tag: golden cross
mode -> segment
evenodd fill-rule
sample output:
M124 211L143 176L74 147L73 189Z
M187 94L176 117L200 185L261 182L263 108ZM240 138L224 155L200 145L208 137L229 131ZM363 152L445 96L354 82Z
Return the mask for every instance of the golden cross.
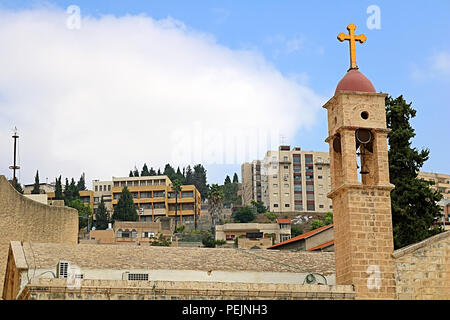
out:
M350 24L349 24L347 28L349 32L349 34L340 33L337 38L338 38L338 40L342 42L346 40L349 40L350 44L350 69L358 69L358 67L356 63L355 41L359 41L360 43L364 43L367 39L367 37L363 34L357 36L355 33L356 26L352 23Z

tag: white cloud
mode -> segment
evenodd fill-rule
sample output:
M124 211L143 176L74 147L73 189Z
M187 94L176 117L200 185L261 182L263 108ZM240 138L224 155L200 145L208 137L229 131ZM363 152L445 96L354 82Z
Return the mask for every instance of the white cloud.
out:
M144 162L155 167L161 167L168 162L175 164L198 163L238 163L266 150L268 137L277 144L280 133L291 138L299 128L314 123L316 113L325 100L309 88L283 75L260 55L252 51L229 49L217 43L212 36L191 30L181 22L173 19L155 20L147 16L103 17L99 18L83 17L80 30L71 30L66 27L67 13L56 9L37 9L28 11L0 11L0 126L1 174L11 175L7 169L12 161L11 129L15 126L19 128L22 183L32 183L36 169L40 170L42 182L47 177L51 180L58 175L78 177L84 171L89 179L105 179L126 174L136 164L140 168Z
M426 63L421 66L415 65L413 66L411 75L414 80L419 81L426 81L444 77L444 79L448 79L448 76L450 76L450 52L442 51L436 53L432 55L426 59Z

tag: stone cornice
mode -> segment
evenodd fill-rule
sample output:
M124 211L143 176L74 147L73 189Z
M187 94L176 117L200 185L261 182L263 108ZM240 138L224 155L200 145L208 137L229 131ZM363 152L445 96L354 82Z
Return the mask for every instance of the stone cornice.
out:
M351 189L366 190L370 191L377 190L390 191L395 188L395 186L391 184L373 185L365 185L358 182L359 183L353 182L345 182L335 189L329 193L328 192L327 197L332 199L333 198L339 193L347 189Z

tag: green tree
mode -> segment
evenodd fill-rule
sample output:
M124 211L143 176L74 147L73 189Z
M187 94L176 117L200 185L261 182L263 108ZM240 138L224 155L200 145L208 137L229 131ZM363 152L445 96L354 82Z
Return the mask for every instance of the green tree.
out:
M75 199L70 202L69 207L73 208L77 210L79 215L79 228L80 230L85 228L88 227L88 230L92 224L92 222L91 209L89 205L87 206L86 207L80 199Z
M139 172L137 168L135 167L133 171L133 176L135 177L139 177Z
M166 164L164 170L163 174L169 177L170 180L175 180L176 176L175 178L176 173L174 169L170 164Z
M332 212L326 212L325 215L325 225L328 225L333 224L333 216Z
M207 172L203 165L199 164L195 166L193 168L194 170L192 180L192 184L194 184L199 192L200 192L202 200L203 199L208 199L209 187L207 184Z
M144 163L141 173L142 178L143 177L146 176L150 176L150 172L148 168L146 163Z
M156 176L157 174L153 167L151 167L149 173L150 176Z
M443 231L441 225L436 223L442 215L441 210L437 202L442 199L442 195L429 187L435 183L418 179L418 174L423 165L429 159L430 149L419 150L411 146L411 139L415 137L415 132L409 121L416 116L416 111L411 107L412 103L406 103L402 95L394 99L390 96L385 99L386 107L387 127L392 131L388 133L389 153L389 166L390 182L396 186L391 193L392 216L394 239L394 245L396 249L418 242Z
M112 219L114 221L138 221L138 216L135 203L134 204L133 198L130 192L126 186L122 190L118 203L114 208Z
M162 170L158 169L157 175L160 176L162 175L161 171Z
M210 189L208 194L209 212L211 214L212 222L213 235L215 236L215 227L219 220L219 218L223 208L223 204L224 194L222 189L219 185L215 184L213 184Z
M325 226L325 225L324 221L317 219L313 220L312 219L310 230L315 230L324 226Z
M268 210L267 209L264 204L263 202L259 202L252 200L251 202L252 206L254 206L258 214L259 213L264 213Z
M237 183L239 183L239 181L237 173L234 173L233 179L233 183L239 184Z
M31 192L31 194L40 194L40 184L39 177L39 173L37 170L35 177L35 181L34 186Z
M185 185L185 177L183 173L181 172L180 167L178 167L176 173L174 177L180 181L181 185Z
M193 181L193 173L192 169L189 164L186 168L185 173L185 181L186 185L190 185L194 184Z
M296 224L292 224L294 225L291 225L291 238L301 235L304 232L302 227Z
M227 175L224 182L224 185L229 184L231 184L231 178Z
M69 207L72 202L72 201L76 199L80 199L79 192L77 185L75 182L76 181L72 178L70 183L67 187L68 180L66 178L66 187L64 191L64 196L65 204Z
M130 177L134 177L133 171L131 170L130 169L129 176Z
M24 193L23 189L21 185L17 180L17 178L14 178L11 182L12 185L16 190L17 191L21 194L25 194Z
M64 200L64 196L62 188L61 176L58 178L56 178L55 189L55 200Z
M177 217L178 209L178 197L181 192L182 187L181 187L182 185L180 181L181 180L176 179L172 182L171 186L173 193L174 191L175 197L175 233L177 230L177 223L178 215Z
M103 198L103 196L95 214L96 228L99 230L106 230L108 227L108 223L110 223L109 214L105 205L105 203Z
M80 178L77 184L78 191L81 191L86 190L85 177L85 173L83 173Z
M255 213L253 208L249 206L244 206L246 207L240 208L233 213L232 217L235 222L240 223L247 223L253 221L255 218Z

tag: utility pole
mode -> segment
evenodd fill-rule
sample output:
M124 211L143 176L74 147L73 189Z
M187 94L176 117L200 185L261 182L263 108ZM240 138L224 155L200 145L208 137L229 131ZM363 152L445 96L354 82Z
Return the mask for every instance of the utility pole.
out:
M15 126L14 130L14 134L12 137L14 140L14 159L13 166L10 166L9 169L13 170L13 186L16 187L17 183L16 174L16 170L20 169L16 162L17 158L17 153L16 155L17 147L17 140L19 137L17 134L17 129Z

